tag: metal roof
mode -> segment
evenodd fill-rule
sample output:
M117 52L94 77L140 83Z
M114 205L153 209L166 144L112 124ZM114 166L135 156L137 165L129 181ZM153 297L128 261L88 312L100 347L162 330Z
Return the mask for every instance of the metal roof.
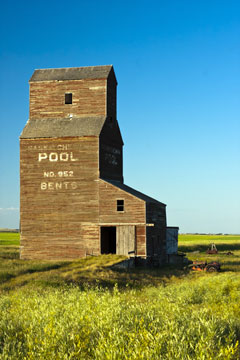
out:
M94 79L107 78L110 72L114 67L111 65L105 65L103 66L95 66L83 67L61 68L38 69L37 68L34 72L29 82L41 81L64 80L73 80L90 79Z
M156 203L160 204L164 206L166 206L167 205L163 203L142 193L124 184L117 181L111 180L109 180L101 179L113 185L130 194L140 199L146 201L144 202L152 203Z
M27 122L20 137L21 139L28 138L41 138L77 136L99 136L107 116L98 116L96 117L70 118L56 119L32 119Z

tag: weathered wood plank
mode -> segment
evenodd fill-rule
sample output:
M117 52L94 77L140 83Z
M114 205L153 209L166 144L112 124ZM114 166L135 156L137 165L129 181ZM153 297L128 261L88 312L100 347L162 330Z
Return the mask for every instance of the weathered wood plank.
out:
M164 258L166 243L166 220L165 207L156 203L150 204L146 198L135 196L129 191L113 185L103 179L123 182L122 147L123 143L116 116L116 80L113 69L105 77L89 78L85 77L81 80L67 80L63 79L46 81L43 79L30 81L30 121L35 120L36 127L35 132L27 132L20 142L20 188L21 244L21 258L32 259L73 259L91 254L98 255L101 251L101 226L116 227L117 237L117 253L128 255L129 251L134 252L136 256L158 256ZM59 136L61 129L72 121L78 122L73 131L85 121L85 125L89 130L89 119L93 120L97 116L98 132L79 133L81 137L73 135L67 132ZM46 134L39 133L39 125L42 121L51 131ZM72 104L65 104L65 93L72 93ZM117 200L124 201L124 208L120 212L117 206ZM53 119L57 123L57 127L52 127ZM98 116L103 116L100 124ZM53 136L48 138L41 138L41 136Z
M97 137L81 137L79 138L35 139L22 139L20 144L21 150L21 158L20 162L21 172L21 190L20 194L21 202L21 243L22 247L21 252L21 258L41 257L48 258L58 258L63 245L66 249L64 258L70 258L83 256L89 246L96 250L100 246L92 243L90 228L88 240L83 235L80 222L98 223L98 181L98 155L99 143ZM96 228L96 235L99 240L98 228ZM53 154L51 159L50 154Z
M135 254L135 247L136 249L135 242L135 226L129 225L124 225L122 226L118 226L117 229L117 254L129 256L129 255L134 256Z
M107 101L106 89L107 89L107 79L86 79L84 80L52 81L30 82L30 119L59 118L68 118L72 113L74 117L79 117L95 115L106 115ZM72 93L72 104L65 104L65 93Z

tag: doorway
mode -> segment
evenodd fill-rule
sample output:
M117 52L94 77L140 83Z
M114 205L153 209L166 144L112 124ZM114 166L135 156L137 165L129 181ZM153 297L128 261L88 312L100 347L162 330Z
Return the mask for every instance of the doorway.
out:
M112 226L113 227L101 227L101 254L116 254L116 227Z

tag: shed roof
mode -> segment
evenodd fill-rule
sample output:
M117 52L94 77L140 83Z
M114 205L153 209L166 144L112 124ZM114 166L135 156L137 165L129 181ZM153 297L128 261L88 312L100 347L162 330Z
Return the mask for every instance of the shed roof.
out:
M28 138L44 138L55 137L82 136L99 136L107 116L98 116L96 117L68 118L58 119L32 119L27 122L20 136L21 139Z
M34 72L29 82L41 81L64 80L75 80L90 79L94 79L107 78L111 70L113 70L113 65L105 65L103 66L95 66L83 67L61 68L38 69L37 68Z
M140 199L146 201L144 202L152 203L156 203L160 204L164 206L166 206L167 205L163 203L142 193L124 184L117 181L112 180L108 180L102 179L105 181L113 185L130 194Z

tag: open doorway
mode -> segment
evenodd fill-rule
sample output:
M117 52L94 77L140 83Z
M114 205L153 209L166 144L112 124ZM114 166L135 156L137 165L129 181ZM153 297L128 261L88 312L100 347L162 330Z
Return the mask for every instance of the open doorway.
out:
M114 227L101 227L101 254L116 254L116 227L112 226Z

